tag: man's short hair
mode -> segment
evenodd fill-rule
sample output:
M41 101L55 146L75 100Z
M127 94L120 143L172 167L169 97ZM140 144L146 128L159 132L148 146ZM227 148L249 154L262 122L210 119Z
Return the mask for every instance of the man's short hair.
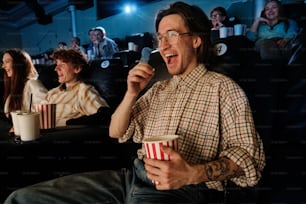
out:
M89 35L91 31L95 31L96 28L94 27L95 28L90 28L88 31L88 35Z
M104 35L105 33L106 32L104 28L100 26L99 26L94 29L96 30L98 30L101 31Z

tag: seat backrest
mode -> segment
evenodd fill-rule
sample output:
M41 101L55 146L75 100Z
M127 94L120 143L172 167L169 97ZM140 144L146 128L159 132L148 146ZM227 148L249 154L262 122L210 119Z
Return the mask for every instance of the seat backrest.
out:
M284 12L287 17L296 21L300 29L300 30L297 37L290 42L290 45L292 49L292 54L290 57L288 64L298 64L305 63L306 61L305 57L306 37L306 3L301 2L299 3L294 3L284 4L283 7Z
M91 62L89 72L85 81L85 82L93 85L97 90L100 94L108 103L114 109L119 103L122 98L124 93L126 89L126 80L128 69L124 68L120 59L105 59L103 60L96 60Z
M145 33L137 33L132 35L126 36L125 40L127 44L129 42L134 42L138 47L138 51L140 51L145 47L153 47L153 38L152 34L148 32L143 32Z
M300 2L302 3L296 3L284 4L283 7L284 13L287 17L296 21L300 28L304 28L305 31L306 29L306 3Z
M38 79L42 82L45 87L49 90L58 86L59 84L57 74L54 69L55 69L55 65L50 65L36 64L35 67L39 75Z
M113 55L113 58L116 59L120 59L122 62L124 67L129 68L133 67L135 64L135 62L139 60L141 56L140 52L132 51L128 50L124 50L119 52L118 52Z
M210 70L221 73L230 77L234 79L234 80L238 80L238 78L248 62L248 58L254 54L253 46L253 42L249 41L245 36L231 36L226 38L221 38L217 40L213 41L212 47L213 51L213 54L209 68Z

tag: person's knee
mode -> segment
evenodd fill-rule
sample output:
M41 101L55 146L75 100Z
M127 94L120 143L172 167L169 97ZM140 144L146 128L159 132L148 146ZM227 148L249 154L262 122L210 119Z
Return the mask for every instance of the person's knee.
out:
M281 55L279 48L276 43L272 40L263 40L259 45L259 50L261 58L262 59L264 60L269 59L278 59L282 56Z
M26 201L28 196L30 195L28 191L28 189L24 188L20 189L19 189L11 193L6 199L4 203L5 204L10 204L25 203L29 203Z

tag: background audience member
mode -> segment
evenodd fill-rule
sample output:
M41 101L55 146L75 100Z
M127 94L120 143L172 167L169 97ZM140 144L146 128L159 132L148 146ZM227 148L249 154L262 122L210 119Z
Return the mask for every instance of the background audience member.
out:
M220 7L215 7L210 13L211 22L212 24L212 29L218 30L221 27L232 27L236 24L240 23L240 21L237 17L233 16L229 17L225 8L218 6Z
M215 7L210 13L211 23L212 28L211 29L211 40L214 40L219 38L220 37L219 30L222 27L232 27L236 24L240 23L240 21L234 16L228 17L228 15L226 10L224 7L218 6L219 7Z
M265 162L264 154L261 140L256 133L250 108L246 96L240 87L233 81L223 75L208 71L204 65L207 61L207 55L210 50L210 22L206 15L199 7L179 2L173 4L168 8L159 12L155 23L158 36L160 52L167 66L168 71L173 77L167 80L156 83L138 100L139 93L148 85L154 74L154 70L149 64L141 62L130 71L127 80L128 87L123 100L111 118L110 135L122 142L127 141L132 137L134 142L141 143L143 139L160 135L175 134L179 135L179 151L163 146L162 151L172 156L170 161L163 161L145 158L141 154L143 161L137 159L133 168L127 168L116 171L91 172L63 177L50 181L41 183L15 191L7 199L4 203L31 203L36 202L47 203L94 203L99 202L136 204L141 203L211 203L209 199L213 192L223 194L224 182L232 181L241 187L254 186L259 181Z
M5 71L4 76L4 112L8 118L10 116L10 112L18 110L29 111L30 103L31 99L33 104L36 103L40 103L44 98L47 92L47 90L44 86L38 79L38 74L32 62L32 60L28 53L20 49L10 49L3 52L2 65ZM13 128L9 131L12 132Z
M57 104L56 109L56 126L65 126L67 120L78 118L85 115L88 116L97 113L98 109L102 107L109 107L105 100L101 97L96 89L92 86L83 82L83 80L86 75L86 71L88 68L87 60L85 58L80 52L73 49L59 49L53 53L53 58L56 62L55 70L58 75L58 81L60 84L60 86L52 89L47 93L46 98L47 103L53 103Z
M247 33L247 38L255 42L255 49L259 52L262 59L288 59L290 54L289 43L297 34L298 30L297 24L294 20L286 18L282 13L282 9L281 2L277 0L269 0L265 5L260 17L256 18L253 23L250 29Z
M88 35L90 43L91 44L97 40L97 36L95 30L95 28L90 28L88 31Z
M85 48L82 46L81 45L81 41L79 37L72 37L71 40L70 48L75 49L78 51L79 51L84 54L86 54Z
M67 43L62 41L58 43L58 49L67 49Z
M213 9L210 13L211 21L212 25L212 29L218 29L223 26L227 27L226 26L228 25L226 25L228 20L227 17L228 19L227 13L225 8L221 7L217 7Z
M102 27L96 27L97 37L98 43L96 49L97 50L96 55L99 58L104 58L102 59L108 58L112 58L114 54L115 53L119 51L118 45L117 45L115 41L111 39L106 36L106 32L104 28Z
M90 60L96 59L95 58L94 44L97 44L98 43L97 38L97 31L96 33L95 28L91 28L88 30L88 34L89 40L90 41L86 51L87 57Z

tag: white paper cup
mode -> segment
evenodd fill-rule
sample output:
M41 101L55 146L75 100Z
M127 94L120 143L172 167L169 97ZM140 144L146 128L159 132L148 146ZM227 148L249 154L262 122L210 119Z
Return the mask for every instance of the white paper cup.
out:
M227 27L227 37L235 35L234 34L234 28L232 27Z
M235 25L234 26L234 35L236 36L245 35L246 25L242 24L237 24Z
M134 42L128 42L128 50L133 51L134 51L135 47L135 46Z
M24 112L16 115L19 123L20 137L22 141L31 141L39 138L40 137L39 120L39 113L35 112L27 112L29 113Z
M10 113L12 118L13 127L14 129L14 133L16 136L20 136L19 120L17 118L17 114L21 114L23 112L20 110L16 110L18 111L14 111Z
M136 44L134 44L133 51L137 52L138 50L138 45Z
M228 35L228 28L226 27L221 27L219 30L219 37L222 38L226 38Z
M87 50L87 56L88 60L92 60L94 58L94 54L92 50Z
M160 160L170 160L170 155L167 154L162 151L161 152L161 147L164 146L170 147L177 151L178 149L178 135L167 135L163 136L159 136L147 138L146 137L143 141L145 148L147 158L155 159Z
M34 108L35 112L36 112L40 113L39 122L40 129L51 129L56 127L56 104L34 104Z

